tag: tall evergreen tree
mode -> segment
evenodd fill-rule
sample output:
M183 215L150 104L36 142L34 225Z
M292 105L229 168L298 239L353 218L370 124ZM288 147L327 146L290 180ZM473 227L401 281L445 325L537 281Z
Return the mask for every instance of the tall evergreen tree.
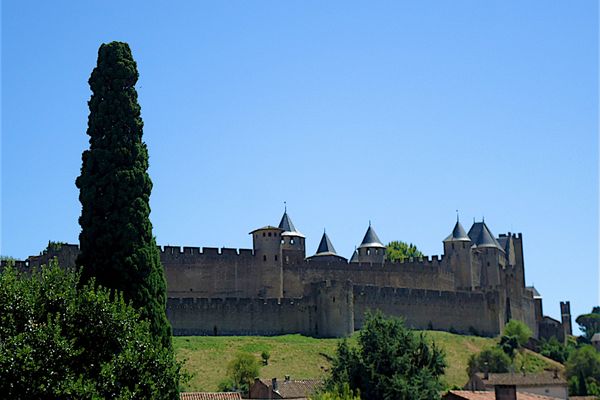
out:
M79 199L82 205L80 242L81 252L77 262L82 268L82 277L84 282L93 276L101 286L122 291L126 300L130 301L150 323L153 334L166 346L171 347L171 328L165 314L166 294L166 283L149 217L150 212L149 201L152 183L148 174L148 154L146 144L142 141L143 125L135 87L138 77L137 66L127 43L113 42L100 46L97 63L88 82L92 92L89 104L90 112L88 120L89 150L83 151L81 173L75 182L80 191Z

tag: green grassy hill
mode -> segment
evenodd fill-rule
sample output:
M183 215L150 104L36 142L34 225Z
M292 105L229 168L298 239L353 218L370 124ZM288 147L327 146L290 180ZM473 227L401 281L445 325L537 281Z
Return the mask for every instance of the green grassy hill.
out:
M260 378L282 377L287 374L296 379L325 377L330 366L330 359L334 354L339 339L318 339L296 335L285 335L273 337L240 336L230 337L210 337L206 336L194 337L174 337L174 345L178 359L186 359L186 369L195 375L185 389L191 391L215 391L220 381L224 379L228 362L239 352L254 353L259 360L262 351L268 351L271 356L268 366L261 367ZM485 347L495 345L496 339L460 335L436 331L428 331L424 333L445 351L448 365L445 376L446 383L449 387L464 385L468 379L466 369L469 356L480 351ZM530 366L541 369L551 365L548 360L534 353L527 353L516 361L525 358ZM351 343L355 342L356 335L350 338Z

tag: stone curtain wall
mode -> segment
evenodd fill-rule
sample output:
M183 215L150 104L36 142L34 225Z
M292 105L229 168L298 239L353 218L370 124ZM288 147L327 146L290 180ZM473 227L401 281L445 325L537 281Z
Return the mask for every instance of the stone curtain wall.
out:
M360 329L363 323L365 311L379 309L386 315L404 318L407 326L417 329L430 329L450 331L461 333L477 333L481 335L494 336L500 332L500 327L498 319L499 296L495 293L441 291L414 289L367 286L354 286L354 297L355 329Z
M349 335L354 331L353 309L353 292L351 283L322 282L311 286L309 295L302 298L270 299L230 298L221 299L193 298L169 298L167 302L167 315L172 325L174 335L277 335L295 333L319 337L341 337Z

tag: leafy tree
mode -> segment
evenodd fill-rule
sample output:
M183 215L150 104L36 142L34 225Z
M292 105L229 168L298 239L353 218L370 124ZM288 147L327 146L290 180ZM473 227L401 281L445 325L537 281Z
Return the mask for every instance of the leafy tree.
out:
M339 345L332 366L331 375L326 384L327 390L336 390L347 383L352 391L358 391L363 399L437 399L442 386L440 379L445 367L444 353L433 344L428 343L423 334L417 335L405 327L401 319L385 319L381 313L367 314L365 324L359 334L357 347L350 347L345 339Z
M265 350L266 351L262 351L261 356L261 360L262 358L263 365L268 365L268 362L270 358L270 354L269 352Z
M592 345L584 345L579 348L571 352L565 366L567 375L569 382L570 393L573 395L600 395L600 354Z
M524 323L520 321L514 320L510 320L506 325L503 332L503 336L511 336L515 337L518 343L519 347L521 347L527 343L529 339L532 335L531 329Z
M137 67L128 44L120 42L112 42L100 46L97 63L89 80L92 95L89 104L90 112L88 120L89 149L83 152L81 172L75 183L80 190L79 198L82 205L80 243L81 251L77 264L83 268L82 275L84 283L94 277L97 283L105 287L122 291L126 299L139 309L142 317L150 322L151 332L167 347L171 346L171 329L165 313L166 295L166 283L149 217L150 212L149 201L152 185L148 172L148 150L142 139L143 125L135 87L138 77Z
M259 376L260 367L256 357L248 353L238 353L234 359L230 361L227 367L227 379L219 384L219 390L226 391L232 391L247 392L255 377Z
M320 392L310 397L310 400L360 400L360 395L353 392L347 382L340 386L342 387L336 387L332 389Z
M585 338L589 341L595 333L600 333L600 307L594 307L591 313L581 315L576 318L576 322L580 325L581 330L584 334Z
M8 266L0 275L0 392L3 398L25 399L44 398L62 399L71 398L93 399L108 398L124 399L134 398L177 399L181 365L174 358L170 350L156 345L147 321L140 320L138 312L125 302L122 296L97 287L93 281L79 286L79 275L72 270L63 269L54 263L49 267L44 267L29 274L20 273Z
M391 261L401 261L410 257L417 258L425 256L415 245L400 241L393 241L387 244L386 255L387 259Z
M552 337L548 340L542 339L540 346L540 354L545 356L560 363L564 363L567 359L569 354L569 348L560 343L555 337Z
M502 336L499 345L500 349L512 359L514 359L516 351L520 348L517 336L508 336L504 335L506 336Z
M482 350L480 353L471 355L468 361L467 373L470 376L477 372L483 372L500 373L508 372L512 362L510 358L503 350L498 347L493 347Z

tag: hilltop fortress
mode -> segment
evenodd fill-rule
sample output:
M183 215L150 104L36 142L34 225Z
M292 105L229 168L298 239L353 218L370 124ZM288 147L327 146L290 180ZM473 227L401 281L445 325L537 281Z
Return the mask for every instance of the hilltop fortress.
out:
M474 223L467 233L458 220L451 232L443 241L443 255L393 262L386 259L386 248L370 225L362 241L349 260L337 254L328 235L324 233L315 255L306 257L305 238L296 228L286 210L278 226L266 226L252 231L253 249L183 247L165 246L160 248L161 260L164 266L168 290L167 313L176 335L267 335L298 333L321 337L338 337L348 335L362 326L365 312L380 309L384 314L403 317L409 327L421 329L434 329L491 336L499 334L510 319L517 319L527 324L536 336L560 336L570 330L570 312L568 303L561 303L562 323L542 315L541 297L534 288L525 286L522 234L507 233L495 238L484 221ZM63 245L56 249L30 258L25 263L28 267L47 263L50 257L56 257L62 266L73 266L79 250L77 245Z

